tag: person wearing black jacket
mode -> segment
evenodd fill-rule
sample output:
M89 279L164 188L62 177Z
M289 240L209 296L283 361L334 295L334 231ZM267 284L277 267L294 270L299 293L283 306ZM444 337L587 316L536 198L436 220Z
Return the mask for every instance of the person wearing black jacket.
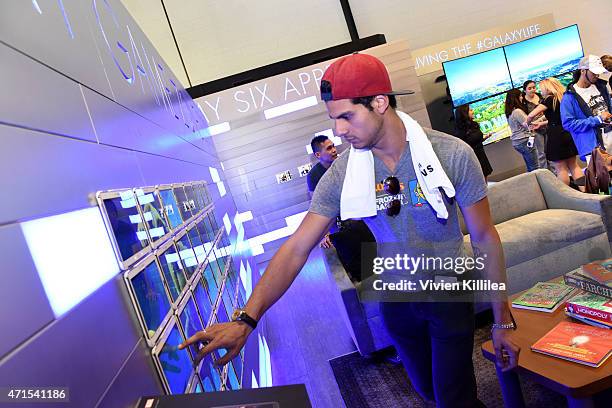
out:
M491 174L493 170L484 150L483 141L491 135L489 134L485 137L482 132L478 123L473 120L473 112L467 104L457 108L455 113L457 132L457 136L471 146L474 151L477 158L480 163L485 180Z

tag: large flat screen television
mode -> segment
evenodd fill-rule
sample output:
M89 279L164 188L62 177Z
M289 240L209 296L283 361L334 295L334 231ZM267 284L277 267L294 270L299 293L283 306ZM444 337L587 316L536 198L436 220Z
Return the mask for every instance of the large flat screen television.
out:
M515 88L521 87L525 81L530 80L537 82L543 79L574 71L578 66L579 61L584 55L579 32L577 24L513 44L504 47L511 77Z
M488 144L496 142L510 136L511 133L505 113L505 105L506 93L497 95L469 104L474 113L474 119L479 125L484 136L490 135L485 140L483 144Z
M494 95L508 91L513 88L511 79L503 49L499 48L455 60L444 62L443 67L451 94L452 102L455 107L462 105Z

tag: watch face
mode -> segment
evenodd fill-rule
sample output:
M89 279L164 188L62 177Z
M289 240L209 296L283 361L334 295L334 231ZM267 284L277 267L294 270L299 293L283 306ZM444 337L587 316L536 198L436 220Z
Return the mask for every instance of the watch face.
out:
M237 309L232 313L231 319L232 321L236 321L240 316L243 310Z

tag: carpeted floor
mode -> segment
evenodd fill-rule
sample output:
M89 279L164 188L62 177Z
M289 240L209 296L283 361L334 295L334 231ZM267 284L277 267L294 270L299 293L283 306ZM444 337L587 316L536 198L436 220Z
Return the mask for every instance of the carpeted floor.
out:
M428 407L412 387L401 364L395 365L382 360L362 358L357 351L331 360L330 364L347 408L363 408ZM473 358L478 388L478 398L489 408L504 408L500 389L493 364L482 356L480 345L490 337L490 325L476 329ZM539 408L544 407L563 407L567 406L565 398L537 384L527 381L521 381L524 396L527 407Z

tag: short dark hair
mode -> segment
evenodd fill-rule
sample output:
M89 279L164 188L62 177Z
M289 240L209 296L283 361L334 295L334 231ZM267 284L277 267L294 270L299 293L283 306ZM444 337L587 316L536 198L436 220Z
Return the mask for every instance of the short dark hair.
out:
M369 111L373 111L373 106L372 108L371 103L373 100L377 95L373 96L353 98L352 97L351 102L354 104L361 104L365 106ZM389 106L390 106L394 109L396 109L397 105L396 95L387 95L389 99Z
M321 150L321 146L325 141L330 139L327 136L323 135L319 135L314 137L311 141L311 146L313 153L319 152Z
M601 58L602 64L606 70L612 72L612 55L602 55Z

